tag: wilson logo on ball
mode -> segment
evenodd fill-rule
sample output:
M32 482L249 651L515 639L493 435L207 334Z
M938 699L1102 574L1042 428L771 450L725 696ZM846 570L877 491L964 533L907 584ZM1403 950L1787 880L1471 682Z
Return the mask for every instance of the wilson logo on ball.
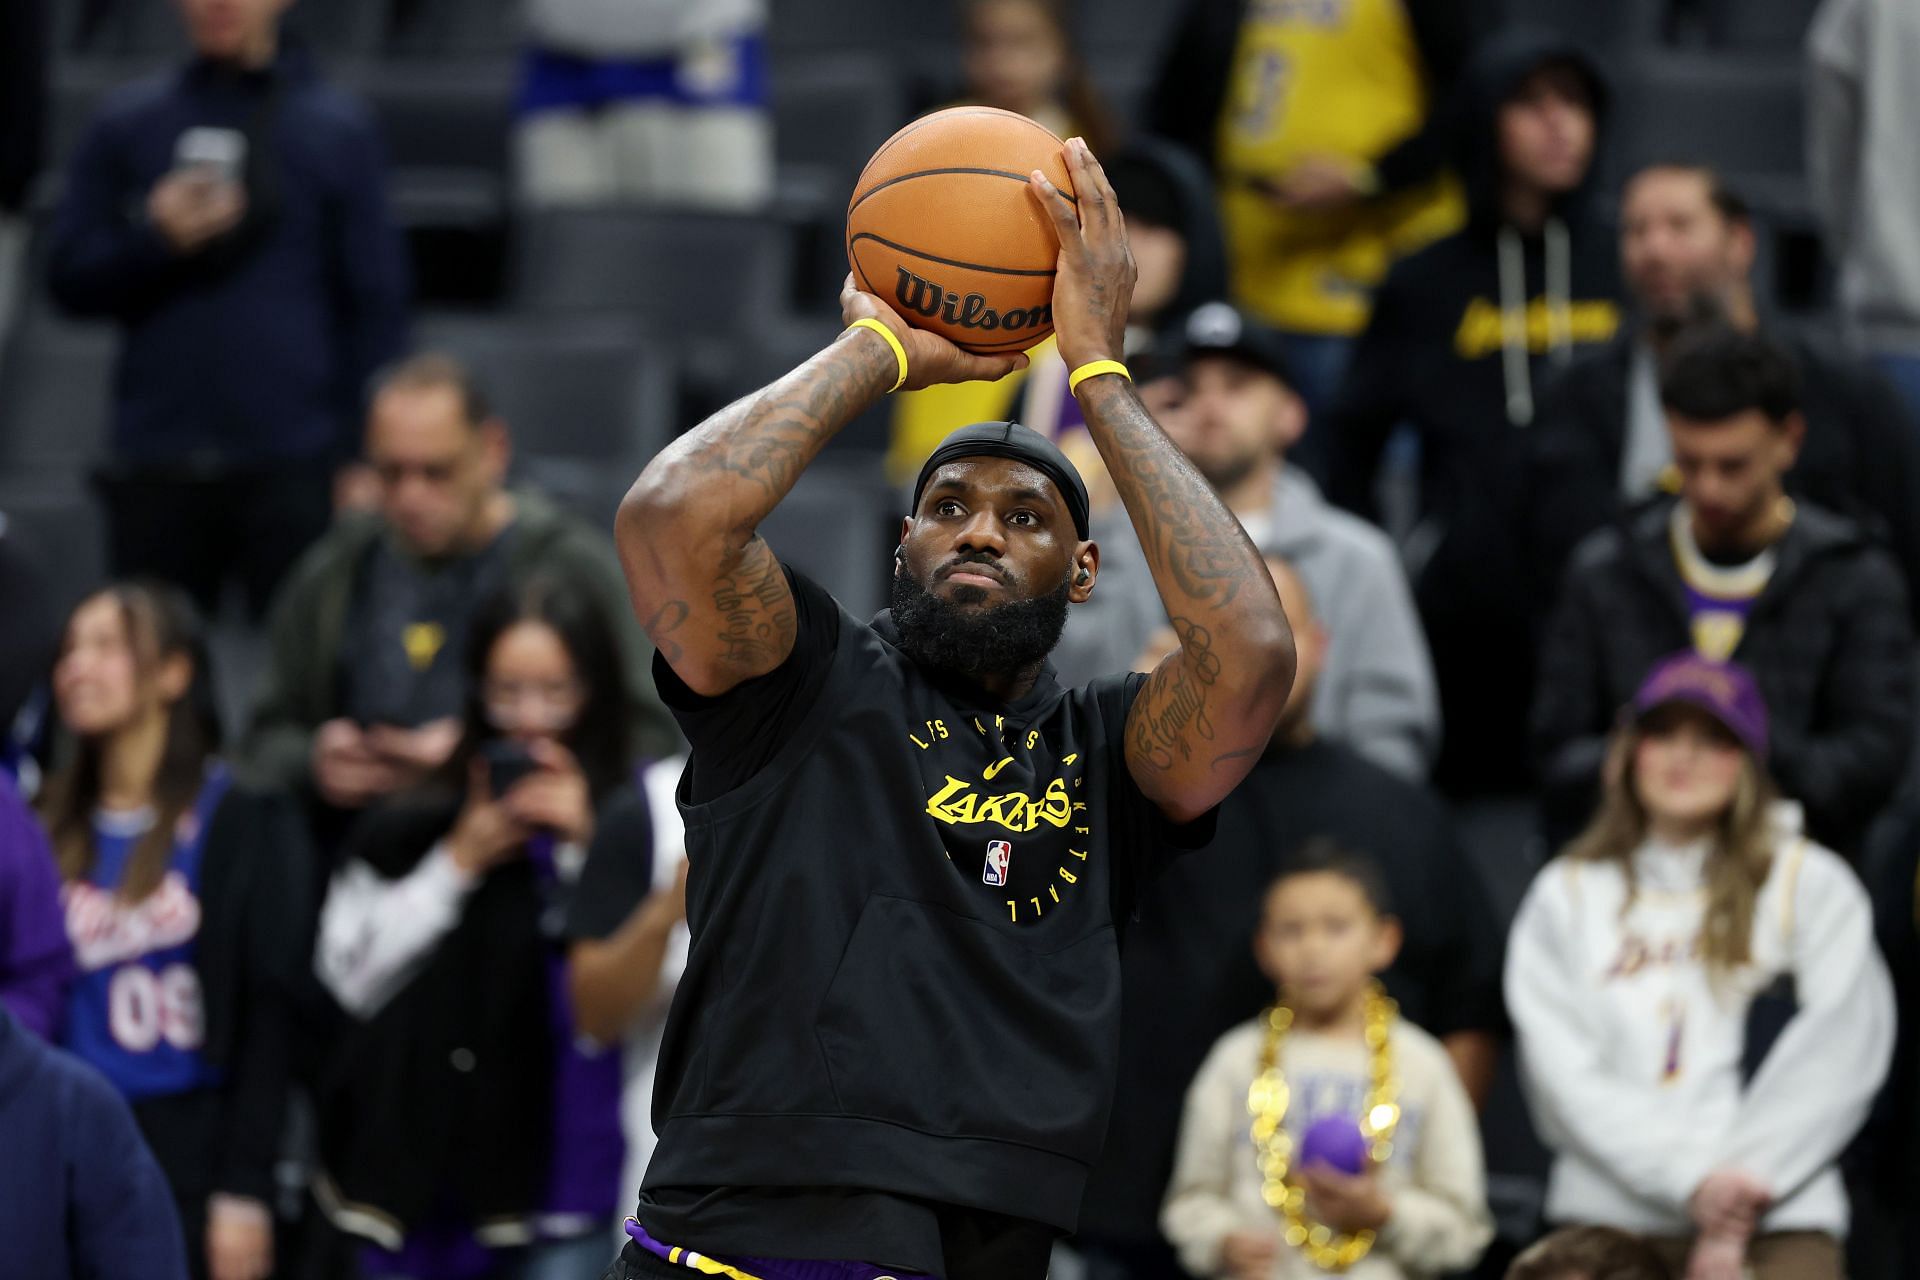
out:
M897 265L896 299L903 307L925 318L938 317L948 324L976 330L1016 330L1040 326L1051 328L1051 305L995 311L981 293L969 293L964 296Z

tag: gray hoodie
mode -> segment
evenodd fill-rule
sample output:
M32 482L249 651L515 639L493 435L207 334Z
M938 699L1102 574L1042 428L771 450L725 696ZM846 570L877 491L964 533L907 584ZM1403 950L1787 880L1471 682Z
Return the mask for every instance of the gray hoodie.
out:
M1830 248L1841 264L1840 296L1855 337L1871 350L1920 356L1920 178L1920 159L1914 151L1913 127L1920 110L1920 7L1911 0L1825 0L1814 19L1807 46L1810 60L1808 146L1810 190Z
M1259 541L1262 552L1282 557L1295 567L1312 598L1330 643L1312 709L1315 728L1405 778L1423 780L1440 744L1440 713L1431 659L1401 565L1387 537L1375 527L1327 503L1312 479L1296 468L1282 467L1276 476L1269 528ZM1092 599L1070 611L1066 631L1052 658L1063 685L1078 685L1099 675L1128 670L1155 630L1167 620L1138 540L1122 511L1092 529L1102 557Z

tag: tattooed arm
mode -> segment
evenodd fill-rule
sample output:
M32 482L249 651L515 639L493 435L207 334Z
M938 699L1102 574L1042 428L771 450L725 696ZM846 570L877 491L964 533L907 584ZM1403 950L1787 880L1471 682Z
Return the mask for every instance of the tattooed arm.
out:
M694 692L713 697L781 665L791 652L797 630L794 603L781 565L756 530L835 433L888 392L899 374L896 356L882 337L864 328L842 333L829 347L777 382L728 406L663 450L643 471L622 502L616 521L616 539L636 614L662 656ZM855 289L850 275L841 296L845 321L877 317L900 339L909 357L909 387L1001 377L1025 364L1025 357L971 356L935 335L910 328L879 299Z
M1192 820L1219 802L1241 781L1264 750L1285 704L1295 669L1293 637L1269 573L1236 519L1145 410L1129 381L1105 374L1083 380L1076 397L1147 556L1153 577L1181 646L1153 671L1129 712L1125 754L1132 776L1143 792L1175 821ZM1077 210L1037 170L1031 180L1062 242L1054 295L1054 317L1062 356L1070 368L1120 355L1134 274L1120 211L1105 175L1083 142L1073 140L1066 149L1077 197Z

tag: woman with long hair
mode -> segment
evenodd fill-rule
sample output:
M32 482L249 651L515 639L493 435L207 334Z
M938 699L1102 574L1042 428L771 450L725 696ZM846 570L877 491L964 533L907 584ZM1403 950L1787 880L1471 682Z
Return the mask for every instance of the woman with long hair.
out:
M650 883L650 818L636 778L616 634L594 595L564 577L538 576L504 587L477 607L467 650L469 691L462 741L438 778L369 815L348 842L323 908L316 969L349 1018L321 1087L319 1201L337 1227L367 1242L361 1265L368 1278L537 1280L597 1274L612 1253L624 1153L619 1108L624 1063L618 1048L628 975L600 962L594 943L634 913L656 964L677 914L638 910ZM589 861L596 864L592 894L574 892Z
M1797 806L1778 801L1766 773L1768 713L1746 670L1688 653L1667 658L1646 678L1611 745L1604 798L1588 829L1536 878L1514 924L1504 978L1528 1095L1540 1131L1555 1153L1546 1209L1551 1222L1617 1227L1645 1236L1690 1280L1839 1280L1850 1209L1836 1160L1865 1118L1891 1059L1895 1015L1888 974L1875 946L1868 896L1844 861L1801 835Z
M40 810L60 868L64 914L78 972L65 1004L61 1044L99 1070L125 1094L176 1196L193 1275L214 1280L259 1280L273 1269L273 1173L286 1113L292 1025L307 954L307 838L290 801L236 787L218 754L220 738L200 622L183 592L139 582L110 586L82 600L70 616L53 676L54 699L72 750L45 787Z

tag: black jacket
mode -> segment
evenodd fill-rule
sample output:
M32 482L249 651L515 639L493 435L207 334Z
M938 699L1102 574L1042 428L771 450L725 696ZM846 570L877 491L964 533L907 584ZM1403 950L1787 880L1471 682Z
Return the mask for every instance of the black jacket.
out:
M1249 0L1189 0L1172 34L1145 112L1147 127L1212 162L1235 52ZM1373 161L1384 191L1398 191L1415 185L1433 175L1444 161L1450 118L1448 107L1453 88L1471 48L1474 29L1471 0L1410 0L1406 9L1427 75L1430 109L1424 127Z
M1471 219L1466 229L1398 262L1388 273L1328 418L1334 500L1376 520L1375 486L1388 438L1403 423L1416 431L1420 442L1419 525L1407 548L1415 591L1439 676L1445 740L1434 780L1450 792L1481 793L1526 786L1524 743L1531 653L1525 558L1521 552L1525 403L1580 346L1611 340L1619 324L1617 250L1612 228L1592 214L1587 186L1564 197L1540 234L1522 234L1504 224L1498 207L1497 108L1527 74L1547 61L1567 61L1586 70L1603 123L1604 95L1599 73L1573 45L1517 29L1487 43L1465 81L1456 164L1468 186ZM1526 299L1525 358L1510 361L1503 345L1505 301ZM1564 272L1567 296L1561 299L1552 278Z
M1784 795L1805 805L1810 834L1849 856L1857 852L1866 829L1892 796L1908 756L1914 698L1913 641L1905 586L1891 558L1843 518L1805 502L1778 548L1776 571L1752 609L1733 659L1752 670L1770 711L1771 772ZM1535 746L1546 784L1549 820L1557 836L1569 835L1592 813L1608 733L1655 661L1692 644L1683 586L1669 544L1669 521L1675 500L1653 503L1629 522L1594 534L1577 548L1542 650L1533 717Z
M1920 581L1920 431L1895 388L1872 366L1801 335L1782 335L1800 367L1806 434L1799 462L1786 481L1791 493L1854 520L1888 546L1911 588ZM1633 338L1624 335L1575 362L1549 386L1527 440L1532 535L1526 542L1538 559L1535 578L1548 589L1539 599L1548 606L1568 558L1580 539L1616 520L1622 511L1618 478L1625 444Z
M358 454L368 380L403 350L410 290L404 244L388 212L383 146L367 108L321 79L300 47L288 41L270 69L247 72L205 61L114 91L91 121L68 167L62 201L47 234L48 289L71 314L115 320L124 335L115 376L114 453L127 463L172 466L306 459L333 461ZM175 165L179 139L196 126L239 130L249 143L244 175L249 210L241 225L195 255L176 256L143 214L148 193Z
M459 922L434 948L415 977L366 1021L343 1019L318 1092L320 1152L324 1173L343 1202L384 1220L402 1236L437 1211L450 1211L470 1225L521 1217L535 1209L548 1175L553 1055L539 888L532 863L519 857L491 870L465 901ZM344 850L389 879L404 875L450 830L459 811L459 796L440 793L403 798L366 815Z
M286 1118L296 1029L309 984L315 919L309 842L296 806L284 795L235 788L229 790L215 810L206 832L197 959L205 1016L204 1058L225 1076L221 1088L143 1100L134 1106L141 1128L180 1200L200 1204L208 1192L219 1191L272 1203L276 1192L274 1170Z

